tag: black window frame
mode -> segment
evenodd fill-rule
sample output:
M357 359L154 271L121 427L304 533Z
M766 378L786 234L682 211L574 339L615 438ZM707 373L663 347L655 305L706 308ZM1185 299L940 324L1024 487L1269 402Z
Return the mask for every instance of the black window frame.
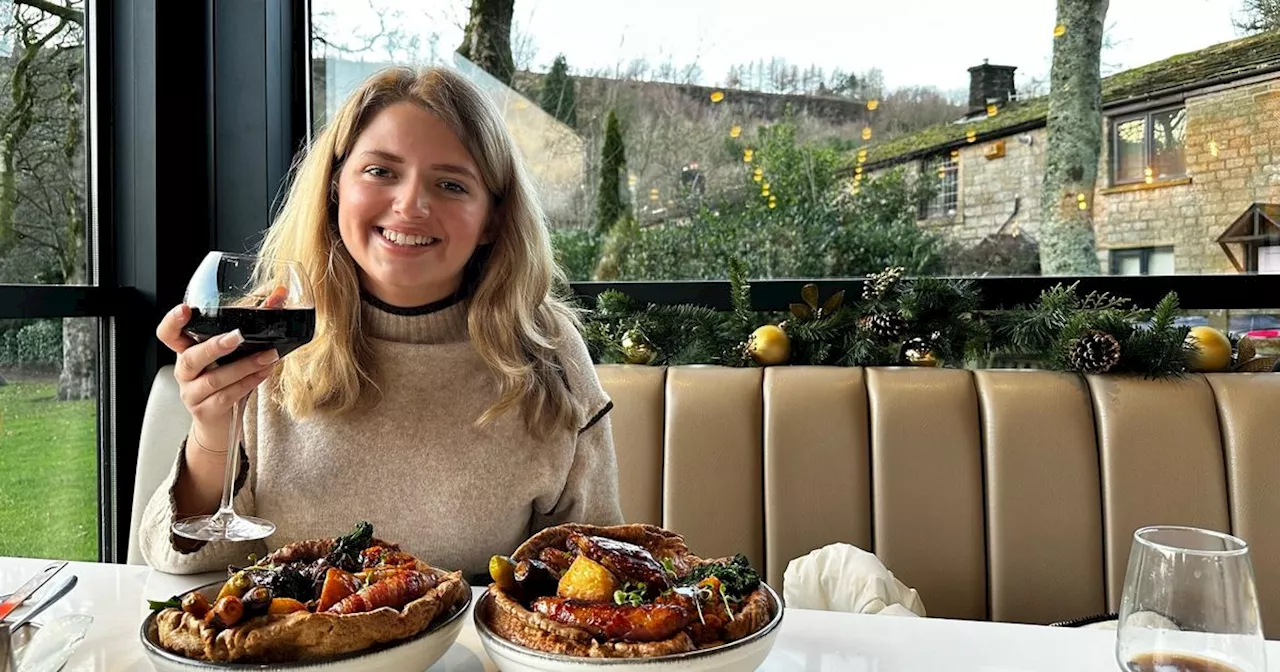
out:
M1157 115L1186 109L1185 102L1174 105L1164 106L1130 114L1121 115L1111 118L1109 133L1109 151L1108 164L1110 173L1109 178L1110 186L1114 187L1146 183L1146 174L1133 179L1122 179L1119 174L1119 153L1117 149L1120 126L1128 122L1140 120L1144 121L1143 150L1144 166L1150 168L1153 164L1154 144L1153 140L1154 124L1153 118ZM1161 177L1151 176L1155 183L1183 178L1187 177L1185 154L1182 174ZM1184 118L1184 125L1189 121Z

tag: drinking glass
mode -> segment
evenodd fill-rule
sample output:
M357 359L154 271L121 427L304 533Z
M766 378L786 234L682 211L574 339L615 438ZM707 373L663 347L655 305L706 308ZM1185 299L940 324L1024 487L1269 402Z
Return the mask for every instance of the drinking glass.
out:
M275 348L281 358L313 339L316 318L312 289L302 268L294 262L250 255L213 251L206 256L188 283L184 301L191 309L191 318L183 331L198 343L239 328L244 340L235 351L218 359L210 368L226 365L242 358ZM245 399L240 399L233 407L221 503L215 514L190 517L173 522L172 530L179 536L206 541L244 541L264 538L275 532L275 525L266 519L237 515L232 505L236 480L240 470L240 445Z
M1135 530L1126 572L1116 640L1116 659L1125 672L1264 672L1266 668L1265 645L1249 547L1243 540L1228 534L1186 526L1151 526Z

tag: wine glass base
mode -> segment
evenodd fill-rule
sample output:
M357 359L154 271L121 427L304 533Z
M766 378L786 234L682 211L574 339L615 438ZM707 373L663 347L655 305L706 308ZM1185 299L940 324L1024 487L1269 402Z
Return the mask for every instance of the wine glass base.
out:
M276 526L270 521L256 517L235 515L221 517L215 514L192 517L173 522L172 531L179 536L200 541L250 541L266 538L275 532Z

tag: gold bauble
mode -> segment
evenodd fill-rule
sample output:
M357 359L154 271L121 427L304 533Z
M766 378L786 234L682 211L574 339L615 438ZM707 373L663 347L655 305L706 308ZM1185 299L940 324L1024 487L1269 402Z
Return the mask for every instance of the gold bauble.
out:
M916 338L906 343L904 348L903 355L904 359L912 366L925 367L941 367L942 361L935 351L922 339Z
M1187 337L1187 342L1196 346L1196 350L1190 354L1188 365L1191 370L1197 372L1216 372L1225 370L1231 365L1232 351L1231 343L1227 336L1217 329L1207 326L1196 326L1191 329Z
M790 340L784 330L775 325L763 325L755 330L748 339L746 346L746 350L752 360L761 365L779 365L787 362L791 354Z
M657 355L656 350L639 329L631 329L623 335L620 344L625 363L635 365L649 365L654 361Z

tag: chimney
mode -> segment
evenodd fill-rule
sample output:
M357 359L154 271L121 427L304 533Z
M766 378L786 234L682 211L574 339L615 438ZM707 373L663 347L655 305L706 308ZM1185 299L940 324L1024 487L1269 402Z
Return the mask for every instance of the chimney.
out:
M985 58L983 64L968 69L971 79L969 101L970 112L975 113L985 109L989 103L1005 104L1012 98L1015 92L1014 78L1015 66L990 65Z

